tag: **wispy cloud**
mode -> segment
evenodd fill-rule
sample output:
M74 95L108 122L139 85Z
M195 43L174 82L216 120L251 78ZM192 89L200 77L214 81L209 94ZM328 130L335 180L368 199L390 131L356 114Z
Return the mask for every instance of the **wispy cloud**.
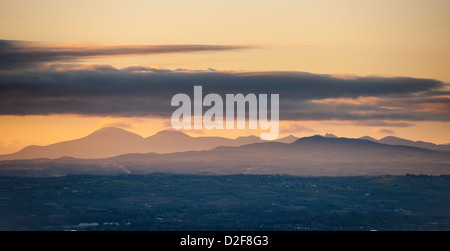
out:
M389 129L381 128L376 128L370 131L372 132L370 133L375 134L391 135L395 135L395 131Z
M279 127L280 125L280 131L283 133L298 133L302 132L307 133L315 133L316 131L311 128L308 127L303 125L301 122L291 121L281 121Z
M224 51L254 48L254 46L246 45L211 45L189 44L149 45L92 45L82 44L78 45L56 44L56 45L22 41L0 40L0 69L9 69L24 68L39 65L40 63L57 62L62 61L67 62L96 57L152 54L175 53L203 52Z
M415 126L413 123L409 122L399 121L379 120L364 120L350 121L342 120L340 121L331 121L327 122L327 124L335 126L335 125L340 126L351 126L349 125L368 127L388 127L393 128L391 127L403 128Z

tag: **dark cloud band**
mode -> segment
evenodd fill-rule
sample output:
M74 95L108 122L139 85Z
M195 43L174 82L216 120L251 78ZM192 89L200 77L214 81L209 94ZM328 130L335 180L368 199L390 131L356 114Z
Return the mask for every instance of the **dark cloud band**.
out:
M362 121L366 120L441 121L450 121L450 99L441 95L446 85L440 81L429 79L366 77L347 79L336 78L330 75L323 75L299 72L230 72L208 71L175 71L138 67L115 69L109 65L79 70L60 70L5 72L0 74L0 115L33 115L66 114L121 116L160 116L169 117L174 110L170 103L172 96L178 93L185 93L193 97L193 85L203 85L203 94L216 93L221 95L242 93L269 94L280 94L280 120L347 120ZM346 103L337 103L326 100L335 99L361 99L368 98L377 98L376 102Z

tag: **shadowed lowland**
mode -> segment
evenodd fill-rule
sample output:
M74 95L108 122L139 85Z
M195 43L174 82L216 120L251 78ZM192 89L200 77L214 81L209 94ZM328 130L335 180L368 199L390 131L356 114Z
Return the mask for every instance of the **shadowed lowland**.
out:
M176 230L182 231L191 230L287 230L292 231L321 230L450 230L450 217L448 208L450 204L450 176L410 176L348 177L326 178L254 175L209 176L153 174L149 175L92 176L70 176L54 178L36 178L0 177L0 230Z
M201 137L195 138L179 132L164 131L146 139L119 129L108 128L98 131L83 139L42 147L42 151L31 152L34 149L26 148L15 155L16 157L28 152L29 159L4 161L0 162L0 175L19 176L61 176L71 174L103 174L107 175L126 174L146 174L158 172L192 174L279 174L303 176L347 176L425 174L430 175L450 175L450 152L400 145L383 144L364 139L339 138L334 136L315 136L297 139L289 137L276 142L263 142L255 137L232 139L213 137ZM76 158L77 154L70 151L72 145L88 154L91 150L97 153L132 152L135 148L134 141L147 143L146 148L149 153L142 153L142 148L134 153L105 158ZM67 157L51 159L56 156L60 156L65 151ZM39 159L30 159L37 153L41 154ZM208 150L197 151L198 148L213 148ZM55 155L54 149L60 149L59 155ZM159 153L171 150L175 152L169 153ZM82 144L88 145L83 149ZM292 141L292 143L282 143Z

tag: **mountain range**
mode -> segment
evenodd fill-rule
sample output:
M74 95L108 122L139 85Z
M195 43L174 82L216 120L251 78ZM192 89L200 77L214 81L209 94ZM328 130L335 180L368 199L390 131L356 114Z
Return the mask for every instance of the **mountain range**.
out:
M106 158L131 153L170 153L179 152L208 150L220 146L239 146L248 144L264 142L258 137L254 136L242 137L232 139L221 137L192 137L184 133L177 131L162 131L152 136L145 138L138 135L122 129L109 127L101 129L85 137L79 139L57 143L46 146L29 146L13 154L0 155L0 160L31 159L45 158L54 159L65 157L69 157L86 159L101 158ZM278 140L276 142L290 143L298 139L292 135Z
M368 136L367 136L360 138L367 140L379 143L391 145L399 145L417 147L433 150L450 151L450 144L443 145L443 144L439 145L427 142L421 141L413 141L391 136L386 137L379 140L373 138Z
M168 173L203 174L277 174L307 176L352 176L385 175L423 174L432 175L450 175L450 152L440 151L410 146L385 144L365 139L359 139L339 138L333 135L327 135L327 137L319 136L306 137L292 141L293 137L283 139L291 142L261 142L245 144L252 141L253 137L238 138L227 142L232 145L215 147L211 149L164 153L132 153L106 158L84 159L67 157L55 159L37 159L0 161L0 175L25 176L61 176L69 174L142 174L158 172ZM202 141L202 137L196 138L177 132L163 132L148 138L155 139L164 139L169 138L179 144L186 142ZM218 139L214 137L207 146L211 147L224 138ZM116 130L106 129L97 133L102 134ZM168 142L159 142L161 146Z

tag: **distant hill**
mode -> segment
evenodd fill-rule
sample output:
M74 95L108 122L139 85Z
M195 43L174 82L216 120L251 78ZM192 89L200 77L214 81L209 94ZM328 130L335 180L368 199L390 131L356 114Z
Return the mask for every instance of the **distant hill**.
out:
M45 146L29 146L14 154L0 155L0 160L31 159L45 158L54 159L65 157L81 158L85 159L100 158L106 158L131 153L166 153L208 150L220 146L239 146L247 144L259 143L263 142L260 138L255 136L241 137L234 139L219 137L193 137L178 131L162 131L152 136L145 138L138 135L119 128L103 128L83 138L58 143ZM291 136L284 138L278 140L281 142L289 143L296 140L297 138Z
M327 138L338 138L336 135L327 133L325 136Z
M110 158L85 160L68 158L52 160L45 159L33 160L21 160L0 162L0 175L41 176L57 176L71 174L142 174L158 172L167 173L198 174L280 174L306 176L352 176L385 175L423 174L432 175L450 175L450 154L417 147L402 146L383 144L363 139L333 138L318 136L313 136L299 139L292 143L270 142L250 144L239 146L222 146L209 150L159 154L128 154Z
M45 146L29 146L14 154L4 155L0 156L0 160L17 159L25 159L48 158L54 159L67 156L77 158L103 158L133 152L141 152L142 147L141 145L144 140L144 138L128 131L116 128L104 128L93 133L83 138L69 141L62 142Z
M413 141L396 137L392 136L389 136L378 140L368 136L367 136L360 138L375 142L380 143L391 145L400 145L407 146L424 148L432 150L446 151L450 151L450 146L449 144L445 145L437 145L432 143L420 141Z

